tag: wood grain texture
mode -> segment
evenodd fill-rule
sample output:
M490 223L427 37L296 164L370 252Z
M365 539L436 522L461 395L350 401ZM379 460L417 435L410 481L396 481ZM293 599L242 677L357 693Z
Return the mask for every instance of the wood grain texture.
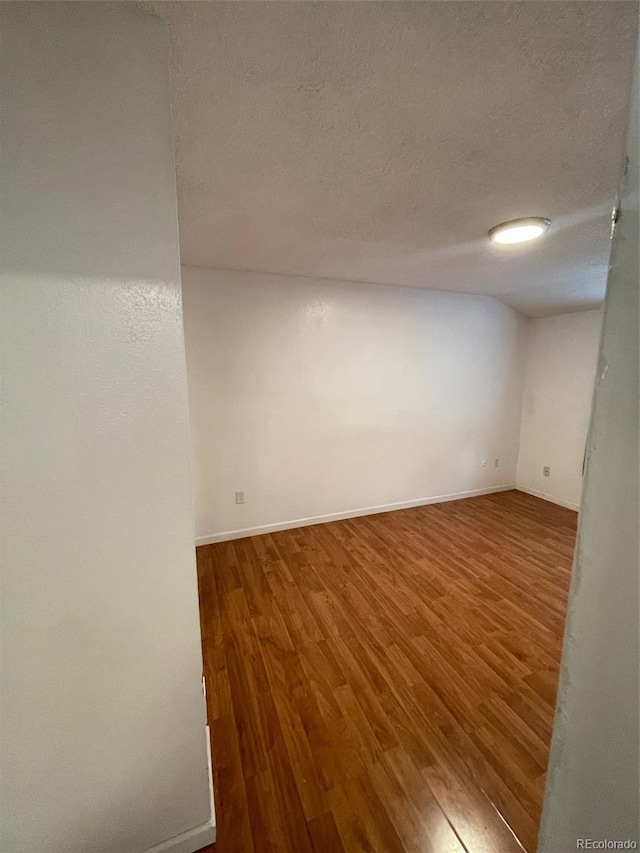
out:
M212 741L217 820L217 853L352 853L518 853L535 851L550 740L577 513L514 491L207 545L197 550L204 660Z

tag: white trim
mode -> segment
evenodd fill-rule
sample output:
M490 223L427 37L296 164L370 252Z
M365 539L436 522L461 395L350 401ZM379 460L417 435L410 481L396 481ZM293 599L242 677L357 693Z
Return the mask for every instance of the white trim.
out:
M211 744L211 734L210 727L208 724L206 728L207 754L208 764L209 787L211 816L211 823L212 821L214 835L213 839L215 842L216 832L216 820L214 794L213 771ZM205 703L206 701L206 685L204 675L203 678L203 685L205 692Z
M159 844L147 849L144 853L195 853L205 847L214 843L216 838L216 833L215 826L211 819L209 821Z
M579 511L579 504L572 503L535 489L516 484L515 489L538 498L542 499L575 511Z
M318 524L399 510L409 508L450 501L515 489L515 484L508 484L449 494L353 510L288 521L207 535L196 538L196 546L201 546L226 541Z

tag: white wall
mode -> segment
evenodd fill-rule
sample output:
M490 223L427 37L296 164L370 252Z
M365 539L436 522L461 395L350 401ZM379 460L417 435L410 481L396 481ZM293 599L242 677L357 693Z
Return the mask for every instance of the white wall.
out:
M11 853L139 853L184 832L180 853L198 849L211 839L210 812L189 469L187 407L168 79L161 21L131 4L1 3L4 119L2 155L3 243L2 357L4 376L2 448L3 553L2 598L1 850Z
M349 516L359 510L514 484L517 453L524 360L524 318L492 298L234 272L218 272L185 267L182 274L196 496L196 533L200 539L343 512ZM246 504L235 505L234 492L245 489Z
M518 488L578 510L582 489L582 473L602 320L602 309L529 320L525 382L516 483ZM550 477L543 476L544 465L550 467Z
M640 497L639 420L639 302L638 199L639 195L638 64L632 99L632 121L627 143L630 165L620 219L613 244L595 396L589 436L585 486L569 604L559 692L539 846L541 853L576 850L576 838L592 839L596 850L605 841L640 841L640 799L638 766L640 721L639 552Z

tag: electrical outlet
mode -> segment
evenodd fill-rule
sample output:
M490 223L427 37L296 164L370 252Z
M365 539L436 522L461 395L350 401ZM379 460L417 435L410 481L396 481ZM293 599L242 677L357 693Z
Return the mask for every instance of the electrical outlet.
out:
M498 468L499 466L499 458L495 458L494 463L494 468Z
M487 460L485 459L483 459L481 465L482 468L486 468L487 466Z
M244 504L245 502L245 491L243 490L237 490L235 493L235 503L238 504Z
M550 477L550 467L548 466L544 466L543 469L543 476L548 477Z

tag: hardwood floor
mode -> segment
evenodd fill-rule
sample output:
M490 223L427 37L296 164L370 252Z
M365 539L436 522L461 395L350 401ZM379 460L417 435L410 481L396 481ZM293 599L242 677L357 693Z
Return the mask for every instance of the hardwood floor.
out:
M535 850L551 730L577 513L515 491L492 495L325 524L203 547L197 549L204 655L218 825L216 853L366 851L370 853L518 853Z

